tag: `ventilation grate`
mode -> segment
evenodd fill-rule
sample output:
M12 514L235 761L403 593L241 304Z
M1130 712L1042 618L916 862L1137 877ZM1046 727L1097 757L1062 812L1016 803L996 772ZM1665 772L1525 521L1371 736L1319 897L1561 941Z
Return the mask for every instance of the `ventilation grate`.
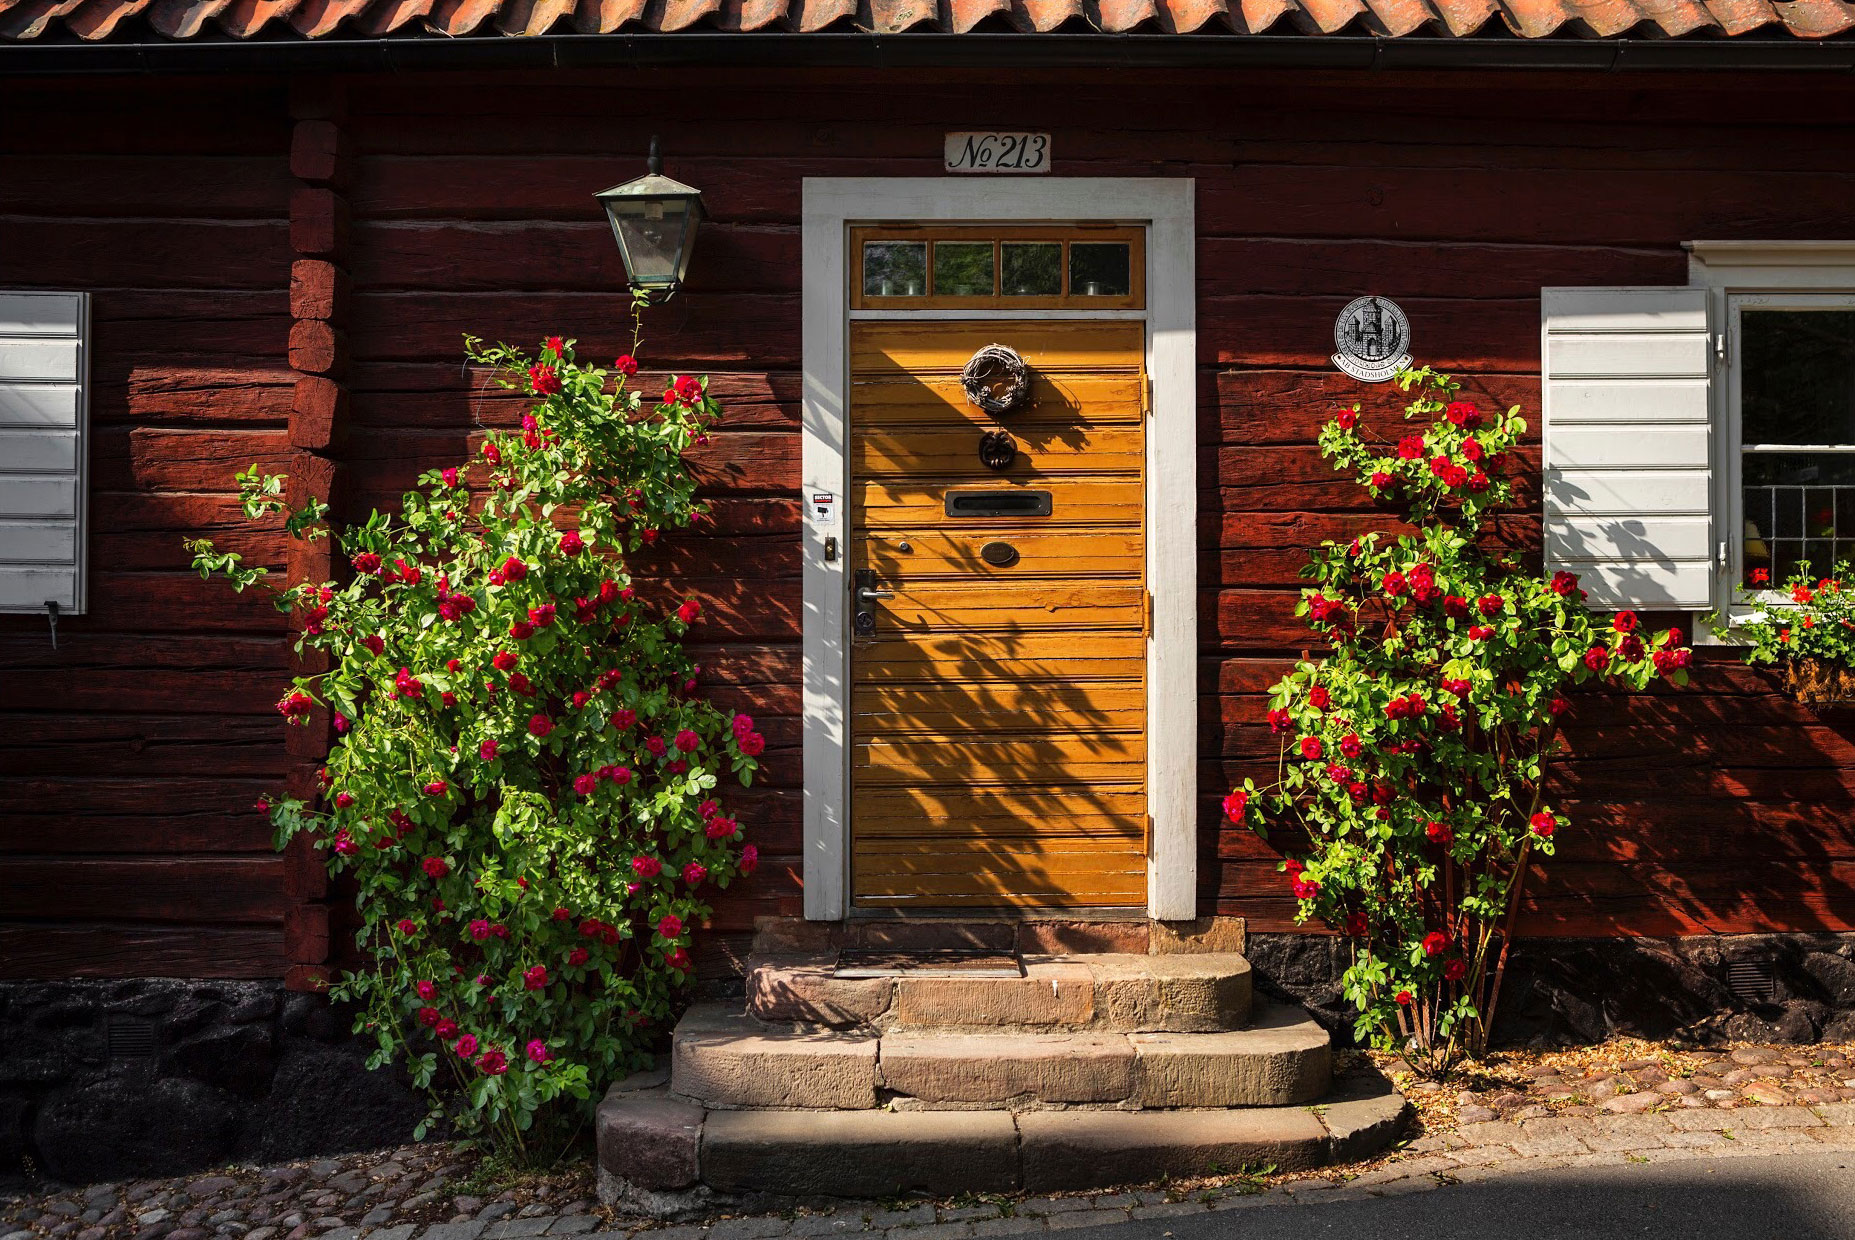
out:
M155 1033L153 1024L145 1019L117 1017L109 1020L106 1031L108 1056L112 1059L146 1058L155 1054Z
M1741 999L1752 1004L1770 1004L1776 999L1777 979L1775 961L1768 959L1749 959L1730 962L1727 967L1727 979L1730 990Z

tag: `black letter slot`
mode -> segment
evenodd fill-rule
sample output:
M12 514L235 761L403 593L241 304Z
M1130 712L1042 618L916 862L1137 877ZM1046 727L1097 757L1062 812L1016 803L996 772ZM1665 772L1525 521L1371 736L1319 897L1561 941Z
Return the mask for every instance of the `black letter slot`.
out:
M1052 494L1046 490L979 490L975 491L948 491L945 497L945 516L958 518L997 517L1040 517L1052 515Z

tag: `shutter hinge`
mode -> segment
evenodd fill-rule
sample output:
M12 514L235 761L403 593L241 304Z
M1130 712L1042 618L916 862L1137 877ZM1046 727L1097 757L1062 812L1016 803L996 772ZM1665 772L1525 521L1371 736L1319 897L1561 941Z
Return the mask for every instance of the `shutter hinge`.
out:
M1143 855L1150 859L1153 854L1154 820L1150 813L1145 815L1144 824Z
M1154 411L1154 384L1151 376L1146 376L1143 381L1142 394L1142 415L1148 417L1152 416Z
M1717 364L1724 369L1729 364L1729 352L1728 333L1723 330L1715 335L1715 351Z
M1143 636L1149 638L1153 636L1154 622L1154 598L1150 591L1146 591L1144 595L1143 612Z

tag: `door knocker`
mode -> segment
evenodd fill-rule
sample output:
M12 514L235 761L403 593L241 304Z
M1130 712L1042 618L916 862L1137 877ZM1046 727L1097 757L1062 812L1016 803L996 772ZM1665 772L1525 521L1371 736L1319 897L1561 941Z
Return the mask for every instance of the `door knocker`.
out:
M979 459L986 467L1000 472L1010 467L1017 455L1015 440L1007 431L995 430L983 433L979 442Z
M1015 350L999 344L990 344L976 351L962 371L961 384L969 401L983 411L996 415L1010 412L1023 402L1029 387L1028 366Z

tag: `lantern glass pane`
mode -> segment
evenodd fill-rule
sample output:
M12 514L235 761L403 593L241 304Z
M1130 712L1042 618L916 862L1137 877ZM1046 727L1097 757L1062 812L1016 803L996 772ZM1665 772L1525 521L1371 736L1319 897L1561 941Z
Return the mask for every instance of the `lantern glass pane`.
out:
M1003 292L1005 296L1059 296L1062 291L1062 244L1058 242L1001 243L1002 256Z
M994 245L990 242L941 242L934 242L934 291L937 296L992 296L995 292Z
M614 220L632 284L644 287L663 287L677 282L680 277L689 204L682 201L625 203L616 208Z
M1077 242L1070 245L1070 291L1072 295L1093 296L1126 296L1130 290L1130 246L1126 243Z
M927 246L925 242L877 241L865 243L863 249L863 292L865 296L922 296L926 294L927 272Z

